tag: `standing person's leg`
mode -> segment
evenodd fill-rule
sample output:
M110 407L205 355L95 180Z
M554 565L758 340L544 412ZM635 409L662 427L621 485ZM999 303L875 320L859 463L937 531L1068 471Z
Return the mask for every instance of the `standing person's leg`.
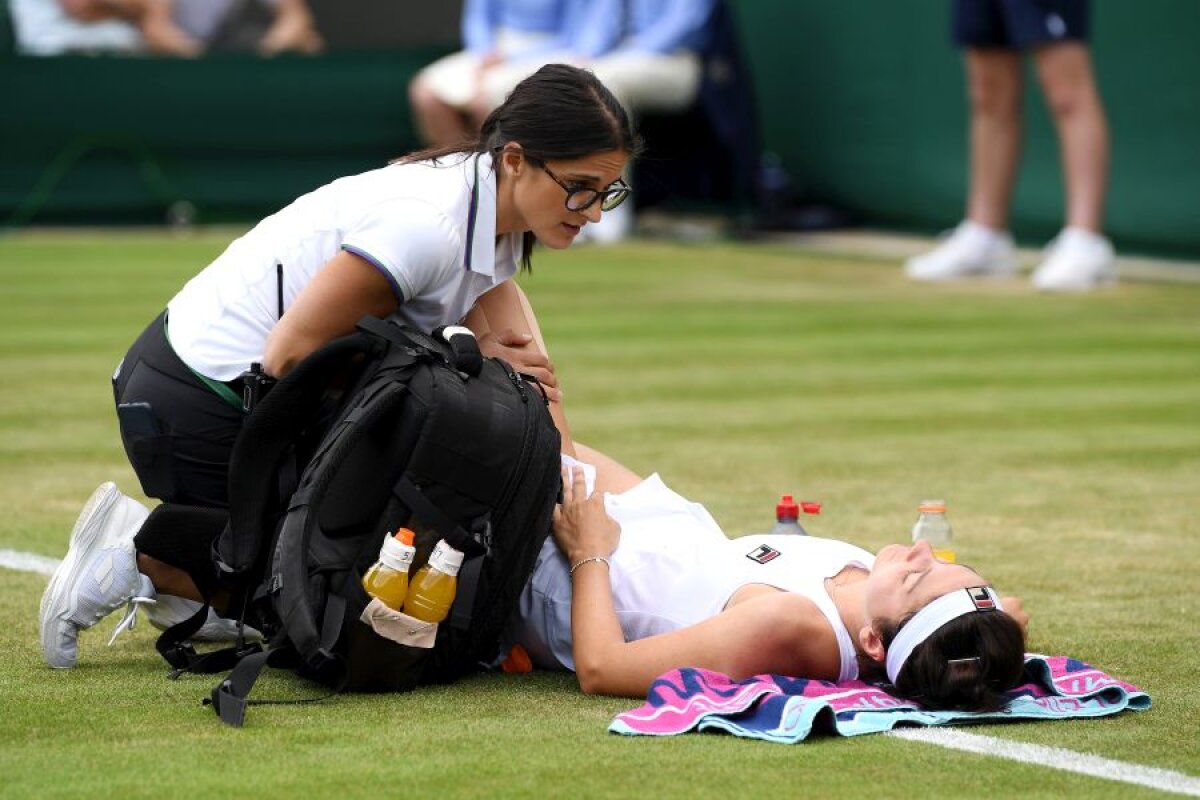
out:
M963 49L968 98L968 191L965 219L935 249L906 261L906 275L917 280L940 281L979 277L1011 277L1017 269L1015 247L1007 229L1010 202L1020 154L1023 86L1020 53L1013 42L1009 0L955 0L952 17L952 39Z
M1113 245L1102 233L1104 204L1109 170L1109 139L1108 128L1087 45L1089 8L1087 0L1054 0L1054 9L1047 18L1047 27L1054 27L1059 35L1033 43L1033 54L1040 82L1058 133L1066 199L1065 227L1047 247L1045 258L1034 272L1033 283L1038 289L1048 291L1086 291L1116 279Z
M1017 51L999 48L970 48L965 55L970 114L969 131L969 169L970 177L967 207L967 220L998 232L1007 230L1009 209L1019 162L1022 138L1022 108L1023 86L1021 56Z
M1033 55L1042 89L1058 132L1067 204L1066 226L1101 232L1109 163L1109 139L1107 122L1094 78L1090 55L1086 46L1078 42L1065 42L1037 48Z

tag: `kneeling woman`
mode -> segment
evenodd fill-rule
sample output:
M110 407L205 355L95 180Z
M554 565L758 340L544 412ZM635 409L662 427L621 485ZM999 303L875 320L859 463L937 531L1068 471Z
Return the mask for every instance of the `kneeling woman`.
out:
M936 559L927 544L886 546L876 555L841 541L788 535L755 535L729 540L703 508L670 491L657 475L642 480L622 466L575 443L581 457L598 465L596 490L588 497L582 468L564 473L564 502L556 512L553 543L548 540L522 596L514 638L540 667L575 670L583 692L641 697L661 673L684 666L714 669L738 679L767 672L834 681L856 679L892 685L895 692L933 708L994 709L1001 704L1003 692L1019 684L1023 669L1025 615L1017 598L1000 599L975 570Z

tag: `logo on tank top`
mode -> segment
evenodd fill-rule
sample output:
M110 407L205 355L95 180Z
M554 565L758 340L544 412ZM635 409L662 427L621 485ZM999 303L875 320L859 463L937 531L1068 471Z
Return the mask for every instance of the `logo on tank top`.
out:
M760 564L765 564L780 556L781 552L765 544L759 546L749 553L745 554L747 558Z

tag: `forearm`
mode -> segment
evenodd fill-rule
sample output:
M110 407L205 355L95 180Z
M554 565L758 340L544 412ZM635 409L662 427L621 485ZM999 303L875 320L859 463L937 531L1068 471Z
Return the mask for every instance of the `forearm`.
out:
M576 673L581 690L588 694L630 694L615 683L611 665L619 663L621 651L626 645L616 614L611 587L609 565L598 560L580 564L572 575L572 645ZM567 557L573 566L591 555L572 554Z

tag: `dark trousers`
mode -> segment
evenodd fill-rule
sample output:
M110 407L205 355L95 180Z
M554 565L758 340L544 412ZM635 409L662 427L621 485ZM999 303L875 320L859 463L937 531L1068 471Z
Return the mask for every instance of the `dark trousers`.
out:
M182 362L167 341L165 312L148 325L129 350L112 380L123 445L146 495L168 502L219 508L228 507L228 468L233 445L244 421L244 413L211 389Z
M151 514L134 540L137 551L186 571L207 597L217 584L211 557L212 544L222 531L227 517L229 460L245 414L210 388L183 363L167 341L165 312L148 325L129 350L113 378L113 388L123 446L145 494L163 501Z

